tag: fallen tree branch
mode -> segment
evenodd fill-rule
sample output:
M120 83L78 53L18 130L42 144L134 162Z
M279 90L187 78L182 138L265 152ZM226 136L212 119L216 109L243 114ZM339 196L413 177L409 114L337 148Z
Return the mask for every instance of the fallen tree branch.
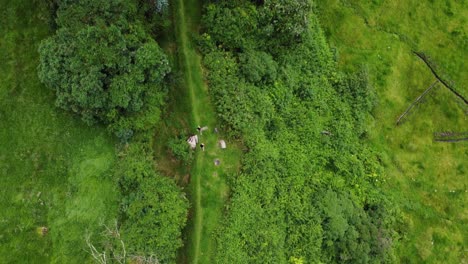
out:
M434 141L441 142L455 142L464 141L468 140L468 138L461 138L457 139L434 139Z
M90 250L89 252L95 261L100 264L107 264L107 261L105 252L102 253L97 250L90 240L90 235L87 235L85 241Z
M428 58L423 52L419 52L413 51L413 53L421 59L430 69L433 74L440 82L459 98L466 104L468 104L468 100L463 97L463 96L450 86L450 84L440 76L438 74L435 70L435 68L431 63Z
M418 97L416 99L405 111L402 115L400 115L396 122L396 125L398 125L402 122L401 121L414 106L433 88L439 81L440 80L436 80L435 82L431 84L429 88L428 88Z
M440 132L434 133L434 141L443 142L455 142L468 140L468 132L454 132L448 131L446 132Z

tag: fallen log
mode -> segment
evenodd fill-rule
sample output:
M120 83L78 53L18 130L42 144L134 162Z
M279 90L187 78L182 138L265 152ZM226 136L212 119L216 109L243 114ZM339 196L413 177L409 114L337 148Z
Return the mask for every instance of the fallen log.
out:
M468 138L461 138L457 139L434 139L434 141L441 142L455 142L464 141L468 140Z
M468 100L466 99L459 93L445 80L436 72L435 68L431 63L429 59L423 52L419 52L413 51L414 54L418 57L428 66L435 77L447 88L454 94L459 98L466 104L468 104Z
M428 88L418 97L416 99L405 111L402 115L400 115L396 122L396 125L399 125L404 117L408 114L408 113L418 102L422 100L422 98L440 81L438 80L437 80L428 87L430 88Z

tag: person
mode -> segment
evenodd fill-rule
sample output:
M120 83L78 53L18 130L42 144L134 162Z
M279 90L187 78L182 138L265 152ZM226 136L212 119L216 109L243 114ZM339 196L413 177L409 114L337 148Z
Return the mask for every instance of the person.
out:
M197 129L200 134L201 134L201 127L199 126L198 125Z
M205 145L206 144L202 143L201 142L200 147L202 150L203 152L205 149Z

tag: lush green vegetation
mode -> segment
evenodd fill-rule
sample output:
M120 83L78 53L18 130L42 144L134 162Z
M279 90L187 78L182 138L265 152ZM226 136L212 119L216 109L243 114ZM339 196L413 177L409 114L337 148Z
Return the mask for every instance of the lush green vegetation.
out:
M429 56L441 77L466 98L464 64L467 58L467 3L440 0L420 1L271 0L203 1L196 0L158 1L91 0L1 1L0 54L5 61L0 67L0 171L4 188L0 189L0 254L4 263L87 263L102 259L124 263L393 263L397 262L464 263L467 226L464 204L466 197L466 143L433 143L433 133L445 131L466 132L466 105L440 84L396 127L395 120L405 107L435 80L428 67L412 53L417 50ZM190 151L185 141L198 125L210 127L200 137L207 151ZM221 150L217 145L219 139L226 139L229 149Z
M52 1L41 4L18 1L1 4L7 8L1 14L6 27L2 28L1 53L7 62L1 67L1 124L0 141L4 148L0 149L2 180L8 188L2 188L1 246L2 260L8 263L23 261L30 263L87 263L105 256L108 260L140 261L144 259L174 264L177 250L182 246L181 231L185 224L188 204L185 197L172 179L157 174L154 166L151 135L159 118L170 64L163 52L145 28L158 23L163 19L140 22L141 13L136 13L137 8L149 3L121 1ZM54 98L57 106L78 114L85 123L66 113L58 112L53 105ZM121 139L121 143L116 143L101 125L105 125ZM48 90L40 84L39 79L52 89ZM57 27L55 34L43 40Z
M120 208L120 217L122 236L127 245L127 251L145 256L154 255L162 263L173 263L176 258L176 251L182 246L181 231L185 224L188 204L185 197L171 179L157 175L153 166L153 157L150 145L147 141L149 137L137 138L118 155L122 157L116 169L116 173L123 198Z
M53 103L53 93L40 84L36 70L39 63L38 47L40 41L49 35L49 8L44 2L18 1L0 1L2 8L1 17L2 21L0 45L0 52L3 62L0 66L1 81L0 86L0 171L1 178L0 199L0 251L2 263L16 263L20 262L35 263L82 263L91 259L86 251L85 236L101 232L103 222L107 223L116 217L118 210L118 192L113 180L112 171L115 161L113 142L100 126L92 128L74 119L68 114L57 111ZM41 227L45 227L49 230L43 234Z
M177 249L182 246L181 231L185 224L188 203L173 180L163 177L154 171L151 135L158 121L164 94L164 79L170 68L166 56L155 41L145 30L144 24L135 18L140 17L136 10L136 2L112 1L66 1L58 4L57 15L57 24L59 28L54 36L42 42L40 49L41 61L39 76L45 84L56 91L56 104L60 107L77 112L89 125L97 121L108 126L125 144L117 146L119 159L118 165L114 169L114 178L120 189L120 207L116 229L119 234L117 239L101 237L100 247L94 246L96 250L91 252L95 260L105 256L109 259L153 259L165 263L175 263ZM137 2L145 7L150 3ZM145 25L152 25L157 22L150 21ZM108 244L112 244L112 250L108 249ZM132 137L132 142L125 143Z
M180 94L174 95L173 109L171 113L174 117L166 124L170 127L182 120L179 132L175 131L175 135L182 133L186 135L191 135L195 132L198 125L208 126L209 130L198 136L199 140L205 144L206 151L201 152L198 148L195 152L195 159L190 165L190 183L188 187L189 195L193 205L190 222L187 229L186 247L181 253L180 262L195 263L212 263L217 249L214 234L220 227L225 205L229 194L229 190L226 180L232 175L238 173L241 150L235 140L227 140L228 149L221 149L218 144L218 140L225 139L225 131L219 129L218 133L213 132L215 127L219 127L213 105L203 78L200 55L196 53L196 46L191 36L196 34L199 25L200 9L198 1L178 1L173 3L174 30L176 43L179 48L175 55L178 69L183 73L182 78L176 89ZM187 149L186 137L178 141ZM181 153L171 143L173 154ZM214 164L215 158L221 162L218 166ZM184 156L194 154L190 152Z
M151 128L158 122L160 109L164 92L162 86L163 79L170 69L166 56L155 41L134 18L136 17L136 8L132 2L116 1L66 1L58 5L57 16L57 24L59 28L54 36L41 43L40 51L41 59L39 74L41 81L56 92L56 104L60 107L79 114L89 124L99 122L110 125L110 129L124 140L128 140L135 132L147 130Z
M366 122L371 119L370 114L375 102L365 69L348 74L339 72L314 14L308 1L270 1L264 4L257 1L224 1L206 4L202 25L204 31L199 40L207 70L207 78L217 111L225 127L233 136L242 137L248 150L244 157L242 171L238 176L232 175L229 182L233 190L224 224L217 236L216 263L306 263L315 261L326 262L390 262L395 260L393 249L397 235L393 229L398 213L381 187L384 178L380 155L368 143Z
M466 132L468 128L466 117L467 106L441 85L431 91L422 104L413 110L402 125L395 127L395 121L405 108L435 80L429 69L412 51L422 51L429 55L444 78L450 80L459 93L468 96L466 85L468 76L465 69L468 53L467 39L468 25L466 21L468 14L467 2L433 0L435 1L316 1L322 25L338 60L340 68L346 71L353 71L357 65L365 65L380 101L374 113L375 121L370 124L369 138L382 154L386 181L385 188L396 193L397 201L403 212L402 224L404 236L396 252L402 263L458 263L466 261L467 228L466 211L467 160L468 155L466 142L442 143L433 141L433 133L445 131Z

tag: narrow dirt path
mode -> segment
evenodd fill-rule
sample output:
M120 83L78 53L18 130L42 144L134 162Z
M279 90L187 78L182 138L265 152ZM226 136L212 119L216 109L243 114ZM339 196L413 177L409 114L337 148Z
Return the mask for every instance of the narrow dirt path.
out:
M238 172L241 152L237 145L228 142L228 149L221 149L218 145L218 140L223 139L222 132L215 134L214 129L217 123L214 108L210 100L208 89L204 82L201 60L190 37L197 33L198 23L200 16L200 5L199 0L178 0L173 3L173 10L175 30L178 52L179 65L183 74L184 83L189 92L192 112L191 114L193 133L197 133L196 126L207 126L209 129L199 136L200 142L205 144L205 152L197 147L195 160L191 171L190 190L190 195L192 206L192 216L189 220L188 238L185 245L184 258L188 263L212 263L216 247L214 233L220 226L223 214L224 206L228 196L228 188L225 178ZM216 158L221 162L218 166L213 163Z

